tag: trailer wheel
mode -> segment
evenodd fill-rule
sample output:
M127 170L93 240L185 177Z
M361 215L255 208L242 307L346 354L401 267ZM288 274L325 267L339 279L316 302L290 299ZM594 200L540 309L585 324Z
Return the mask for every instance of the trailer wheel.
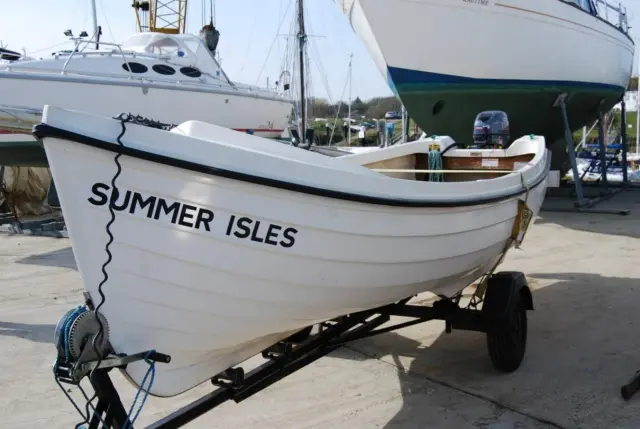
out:
M527 316L524 303L519 295L518 299L502 326L487 333L487 344L490 357L495 368L504 372L512 372L518 369L524 357L526 348L527 336Z
M487 333L487 345L490 358L494 367L500 371L509 373L518 369L524 358L527 340L527 310L532 308L531 296L524 275L520 273L501 273L490 280L488 285L483 308L484 315L490 323Z

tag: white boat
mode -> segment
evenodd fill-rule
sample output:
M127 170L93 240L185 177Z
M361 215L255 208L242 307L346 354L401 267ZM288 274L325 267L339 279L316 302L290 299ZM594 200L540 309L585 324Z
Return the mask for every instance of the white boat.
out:
M230 81L202 37L190 34L137 33L119 45L100 42L103 47L97 50L88 50L89 40L78 44L77 51L59 52L46 59L22 60L0 65L0 130L19 130L29 133L33 125L40 121L44 104L51 104L113 117L125 110L132 113L155 118L168 123L180 123L191 119L209 122L239 131L250 132L263 137L280 137L288 121L294 105L286 91L252 86Z
M633 69L634 43L629 34L624 10L610 4L598 12L593 0L474 0L340 0L339 5L356 33L365 44L377 67L392 89L398 94L410 115L427 134L448 135L458 141L470 141L473 129L459 126L471 122L478 112L495 109L505 111L510 119L512 135L538 134L544 136L549 144L564 138L563 118L559 109L554 107L554 101L560 93L568 93L568 118L572 131L598 119L598 106L606 113L624 96ZM554 153L554 164L562 165L564 155Z
M577 165L578 177L585 182L603 181L603 174L598 161L592 165L592 161L588 159L583 159L577 158ZM611 183L622 183L624 178L622 167L616 166L609 166L607 169L607 181ZM627 169L627 181L634 182L640 181L640 171L636 167L628 166ZM565 179L572 181L574 180L573 173L571 170L565 175Z
M550 157L543 138L531 135L515 140L507 149L457 149L451 137L440 137L334 158L198 121L187 121L169 131L46 105L42 122L33 132L43 142L57 188L80 274L94 305L101 305L99 290L109 237L103 228L112 218L107 202L112 197L115 220L109 227L114 241L108 246L113 258L106 268L108 279L102 287L105 299L99 311L108 321L109 341L115 352L131 354L151 349L171 355L171 363L158 365L150 394L165 397L182 393L258 353L300 329L345 314L380 306L426 291L452 297L498 264L509 245L521 200L537 215L546 191ZM429 181L425 170L430 150L442 149L443 182ZM126 367L126 377L139 386L147 367L140 361ZM114 176L118 193L110 192Z

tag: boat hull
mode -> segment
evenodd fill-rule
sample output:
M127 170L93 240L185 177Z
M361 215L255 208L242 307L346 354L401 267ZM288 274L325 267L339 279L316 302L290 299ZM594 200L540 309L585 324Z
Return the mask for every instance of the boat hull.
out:
M514 172L486 180L435 182L390 178L372 168L414 168L400 165L379 167L383 159L397 162L427 155L434 143L448 148L453 142L450 138L432 139L334 158L208 124L190 121L169 132L99 116L46 106L43 121L33 132L42 141L49 161L79 270L92 301L109 322L109 340L116 353L132 354L151 349L171 355L171 363L159 365L150 394L170 397L190 389L306 326L344 315L385 305L426 291L451 297L493 268L507 249L522 199L537 214L545 194L550 159L542 137L526 135L504 150L449 150L444 158L470 166L486 159L500 167L499 157L509 157ZM147 366L142 362L126 367L126 374L134 384L141 384ZM103 271L109 241L110 262Z
M0 130L25 130L30 133L31 128L40 121L43 107L47 104L53 104L72 109L108 116L116 116L121 113L127 112L153 118L164 123L179 123L189 120L200 120L243 132L250 131L259 136L269 138L278 138L286 128L293 105L287 100L237 93L233 90L217 92L213 91L195 90L172 88L168 85L120 84L116 80L97 83L88 78L78 79L59 77L54 78L15 72L0 72L0 91L3 95L0 108Z
M509 118L511 136L518 136L532 133L545 136L550 145L556 143L560 147L558 152L554 151L554 169L568 169L563 117L560 108L550 108L560 92L566 92L571 94L568 118L571 130L575 130L596 120L599 114L597 108L601 105L605 112L610 110L624 94L624 89L604 88L597 90L567 86L558 86L544 87L542 83L539 87L530 87L508 88L497 86L493 88L487 86L436 92L428 92L405 88L398 91L408 112L419 112L416 116L416 121L428 135L450 135L457 141L472 141L474 120L479 112L487 110L501 110L506 112ZM435 106L442 101L446 107L437 115L430 114Z
M478 278L498 261L510 235L518 207L517 198L485 206L469 208L395 208L391 220L389 207L346 202L210 176L125 156L119 158L123 170L116 182L121 192L117 204L124 203L110 229L115 239L109 248L114 258L107 267L108 279L102 290L107 298L100 310L109 321L110 341L117 353L134 353L151 348L173 356L170 365L158 365L152 395L174 396L243 361L300 328L342 315L383 305L425 291L451 296ZM44 144L58 190L79 270L95 305L101 301L97 286L102 280L101 266L106 260L105 245L109 239L103 227L111 219L107 208L98 204L116 171L113 153L56 138L44 138ZM193 228L196 219L179 218L173 223L163 214L155 221L152 208L131 210L125 190L183 207L203 208L216 214L209 227ZM529 192L528 202L537 213L546 189L545 181ZM125 372L134 384L140 384L146 369L144 363L129 365ZM227 235L230 222L244 216L252 228L248 237L236 224L231 235Z
M383 0L342 0L341 6L359 37L364 41L380 71L407 108L410 115L427 134L449 135L457 141L471 141L474 117L482 110L504 110L509 116L512 135L542 134L550 144L564 137L562 114L552 104L559 93L568 92L569 119L571 128L575 129L597 119L599 108L608 112L623 96L632 72L634 45L630 38L613 26L565 2L554 0L506 0L499 2L470 2L442 0L391 1Z

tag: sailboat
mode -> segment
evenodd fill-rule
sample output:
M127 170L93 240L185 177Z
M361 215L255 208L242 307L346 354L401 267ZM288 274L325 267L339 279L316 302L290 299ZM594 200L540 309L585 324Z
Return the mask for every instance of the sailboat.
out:
M549 145L565 137L562 113L553 105L559 94L567 93L569 127L574 130L597 119L600 111L607 112L624 96L632 71L635 46L629 34L625 9L599 0L517 0L483 1L421 0L410 1L390 0L339 0L339 5L355 32L364 43L385 80L402 101L411 116L427 134L448 135L458 141L471 141L473 118L480 111L499 110L506 112L510 119L512 134L517 135L532 133L544 135ZM554 164L561 163L563 156L554 154ZM605 4L599 11L596 3Z

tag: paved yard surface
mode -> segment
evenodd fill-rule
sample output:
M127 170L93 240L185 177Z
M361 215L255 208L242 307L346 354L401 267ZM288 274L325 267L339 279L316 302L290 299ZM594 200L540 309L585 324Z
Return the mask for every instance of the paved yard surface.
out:
M464 332L443 333L443 322L432 322L355 343L334 353L240 404L230 403L191 423L188 428L334 428L400 428L404 429L515 428L638 428L640 424L640 394L627 404L619 397L619 388L640 366L640 204L640 191L629 191L599 206L632 208L631 216L542 212L520 251L512 251L501 269L515 269L526 273L534 292L535 311L530 314L528 352L522 367L512 375L497 374L488 360L484 335ZM59 316L82 301L82 282L76 270L69 240L0 234L0 413L3 427L15 429L39 427L67 429L80 420L53 380L51 367L54 359L53 330ZM175 399L149 399L138 422L146 425L209 391L205 384ZM118 375L115 380L127 405L136 391Z

